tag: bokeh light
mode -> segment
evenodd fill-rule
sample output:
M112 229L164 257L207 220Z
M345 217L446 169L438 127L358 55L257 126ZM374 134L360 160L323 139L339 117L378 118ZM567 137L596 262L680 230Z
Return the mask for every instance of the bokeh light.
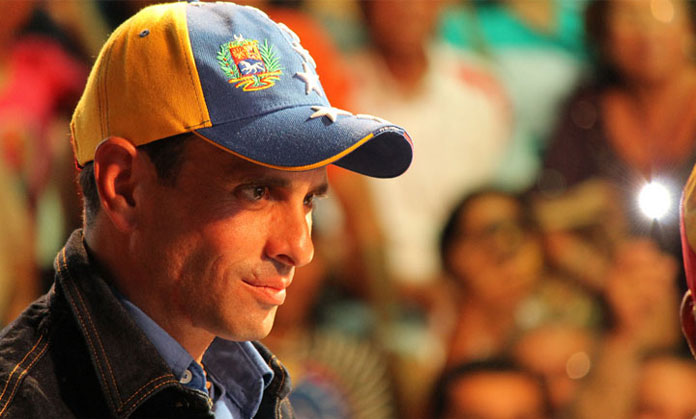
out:
M667 213L671 206L671 195L666 186L658 182L651 182L643 186L639 194L638 203L643 214L650 218L657 220L663 217Z

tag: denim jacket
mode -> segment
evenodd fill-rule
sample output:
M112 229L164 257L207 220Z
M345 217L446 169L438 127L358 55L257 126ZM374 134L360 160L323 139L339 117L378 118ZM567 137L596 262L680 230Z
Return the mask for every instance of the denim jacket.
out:
M33 418L63 418L76 417L99 418L213 418L209 399L200 393L181 385L145 335L136 325L113 294L107 283L108 278L88 257L81 230L76 230L55 260L55 282L51 290L29 306L19 318L0 333L0 417ZM293 413L287 397L290 387L287 371L273 355L259 343L254 344L276 375L266 389L256 418L291 418Z

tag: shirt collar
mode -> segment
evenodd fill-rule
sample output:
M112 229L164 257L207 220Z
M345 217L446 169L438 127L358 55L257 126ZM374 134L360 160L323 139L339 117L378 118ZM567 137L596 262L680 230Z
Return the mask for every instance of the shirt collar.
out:
M260 405L265 388L270 384L274 376L274 372L264 360L250 341L237 342L216 338L202 358L209 374L222 385L227 397L234 401L246 417L253 417Z
M222 388L222 397L226 397L247 417L253 417L259 408L265 389L273 379L274 373L250 341L238 342L216 338L205 353L202 359L207 371ZM173 373L184 385L207 393L205 382L205 376L201 367L181 345L144 312L116 290L113 291L136 323L150 340L171 369ZM187 371L193 375L186 384L182 380Z
M200 390L207 393L205 383L204 373L201 367L182 346L153 320L138 307L118 292L115 292L119 300L123 305L136 323L150 340L164 360L170 367L174 375L180 382L188 387Z

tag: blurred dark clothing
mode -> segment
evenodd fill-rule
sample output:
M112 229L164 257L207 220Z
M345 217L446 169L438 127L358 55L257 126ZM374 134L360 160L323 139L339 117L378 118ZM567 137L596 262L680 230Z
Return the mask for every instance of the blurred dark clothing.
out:
M88 256L81 230L76 230L57 257L55 283L51 290L35 302L13 323L0 333L0 383L4 383L4 389L0 395L0 416L28 418L59 417L122 417L213 418L212 405L204 395L179 383L170 368L113 294L107 283L108 278ZM259 344L254 344L276 375L266 389L257 417L268 418L285 418L294 416L287 397L290 387L287 371L269 351Z

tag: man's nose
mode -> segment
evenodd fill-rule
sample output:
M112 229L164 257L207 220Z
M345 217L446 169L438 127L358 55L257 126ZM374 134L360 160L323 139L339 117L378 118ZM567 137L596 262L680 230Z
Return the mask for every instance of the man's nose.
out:
M314 254L314 249L311 235L312 223L311 212L307 212L305 207L297 208L289 208L289 206L278 212L274 224L269 226L270 232L266 250L268 256L286 265L297 267L303 266L311 262Z

